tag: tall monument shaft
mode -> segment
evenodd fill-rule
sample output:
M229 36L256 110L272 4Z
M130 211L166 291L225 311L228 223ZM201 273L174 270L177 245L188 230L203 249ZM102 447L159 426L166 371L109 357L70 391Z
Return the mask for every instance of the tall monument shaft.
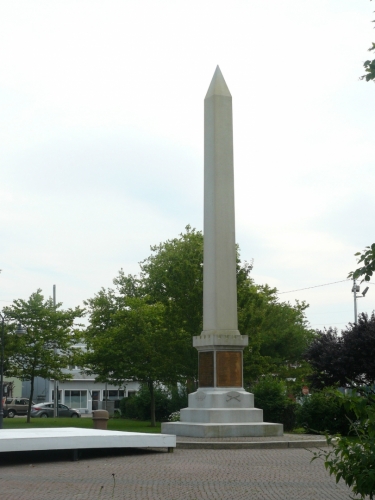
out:
M232 97L218 66L213 77L204 102L204 268L203 301L203 332L238 334L237 310L236 273L235 218L234 195L233 150Z
M234 186L232 97L219 67L217 66L204 101L204 259L203 282L203 330L201 335L193 338L193 344L199 352L199 388L210 387L215 389L221 387L243 388L243 377L242 371L243 359L242 352L248 341L247 336L241 336L238 330L237 306L235 219Z
M240 335L238 329L237 308L236 259L234 193L232 104L232 98L219 67L217 66L205 99L204 180L204 265L203 330L200 335L193 337L193 345L199 352L198 370L199 386L196 392L189 394L189 407L181 410L181 418L179 422L162 423L162 432L185 436L204 438L283 435L283 425L263 422L263 411L254 407L254 396L243 389L243 350L248 344L248 335Z

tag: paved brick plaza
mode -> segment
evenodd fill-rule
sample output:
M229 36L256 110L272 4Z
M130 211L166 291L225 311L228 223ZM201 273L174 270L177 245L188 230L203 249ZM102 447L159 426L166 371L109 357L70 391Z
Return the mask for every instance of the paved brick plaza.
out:
M64 460L41 460L6 463L2 462L0 466L1 500L68 500L147 499L176 500L225 499L300 500L304 499L315 500L345 500L350 498L349 491L341 481L337 486L325 470L322 462L318 461L310 462L312 456L310 452L304 449L272 450L186 450L176 449L173 453L130 450L121 455L81 459L77 462L69 461L67 456ZM115 474L115 489L113 478Z

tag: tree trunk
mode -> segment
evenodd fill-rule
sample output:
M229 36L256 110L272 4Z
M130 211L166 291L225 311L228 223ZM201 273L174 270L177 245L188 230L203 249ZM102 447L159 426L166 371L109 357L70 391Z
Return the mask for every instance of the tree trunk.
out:
M30 423L30 418L32 402L34 390L34 374L32 374L31 380L30 393L28 406L27 415L27 423Z
M154 382L151 380L149 380L148 383L148 387L150 392L151 402L151 409L150 407L151 413L151 427L155 427L156 426L155 409L155 399L154 386Z

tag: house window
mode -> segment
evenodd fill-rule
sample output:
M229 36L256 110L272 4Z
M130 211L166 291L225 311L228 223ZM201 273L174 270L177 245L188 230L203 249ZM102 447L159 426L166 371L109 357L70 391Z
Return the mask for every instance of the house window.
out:
M87 390L65 390L65 404L70 407L77 408L87 408Z
M114 400L118 400L124 398L125 394L125 391L123 390L113 390L105 391L104 389L103 394L103 399Z

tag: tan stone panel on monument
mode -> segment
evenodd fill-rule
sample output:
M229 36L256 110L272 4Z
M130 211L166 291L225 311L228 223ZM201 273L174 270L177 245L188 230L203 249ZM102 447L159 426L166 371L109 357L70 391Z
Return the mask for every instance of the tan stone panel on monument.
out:
M214 351L209 351L207 352L199 352L199 387L214 387Z
M237 351L216 351L216 373L217 387L242 387L242 353Z

